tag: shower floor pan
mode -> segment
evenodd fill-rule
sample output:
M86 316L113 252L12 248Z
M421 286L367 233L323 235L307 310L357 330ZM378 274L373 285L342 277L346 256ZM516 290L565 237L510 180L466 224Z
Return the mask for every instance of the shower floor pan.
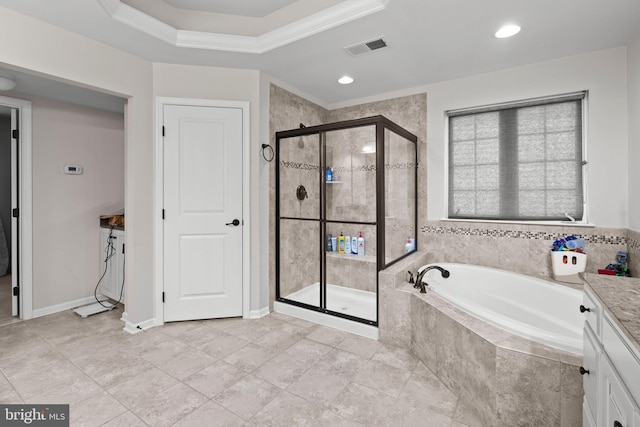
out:
M327 284L326 290L327 302L327 309L352 316L370 320L376 319L376 293ZM378 339L378 331L377 327L331 315L276 301L274 305L274 311L289 315L316 323L346 331L373 339ZM315 283L300 290L285 296L284 298L314 306L318 306L319 298L319 283Z

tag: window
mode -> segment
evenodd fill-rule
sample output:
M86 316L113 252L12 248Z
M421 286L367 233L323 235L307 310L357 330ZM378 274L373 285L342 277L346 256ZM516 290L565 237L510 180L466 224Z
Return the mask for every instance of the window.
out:
M585 93L575 94L466 110L448 111L449 129L449 190L448 217L454 219L520 220L567 220L569 215L577 221L583 220L584 211L583 184L583 105Z

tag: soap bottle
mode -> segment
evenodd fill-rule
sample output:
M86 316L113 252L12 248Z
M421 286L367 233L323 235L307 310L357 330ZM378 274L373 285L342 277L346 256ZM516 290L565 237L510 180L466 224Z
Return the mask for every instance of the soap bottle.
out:
M338 253L340 254L344 254L345 252L345 237L342 232L338 238Z
M351 248L351 238L350 236L346 236L345 239L345 246L344 250L345 254L351 254L352 249Z
M410 237L408 237L407 243L405 245L405 249L407 253L412 251L413 250L413 246Z
M357 240L357 252L358 256L364 256L365 254L365 241L363 236L362 231L359 231L359 236Z
M331 252L333 251L332 244L332 235L330 234L327 238L327 252Z
M351 253L355 255L357 255L358 251L358 240L357 236L353 236L351 239Z

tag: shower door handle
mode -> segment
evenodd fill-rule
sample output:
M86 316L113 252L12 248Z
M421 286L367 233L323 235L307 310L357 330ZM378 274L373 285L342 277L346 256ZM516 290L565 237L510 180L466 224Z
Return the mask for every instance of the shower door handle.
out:
M230 225L237 226L240 224L240 221L237 219L232 220L234 221L224 224L228 226Z

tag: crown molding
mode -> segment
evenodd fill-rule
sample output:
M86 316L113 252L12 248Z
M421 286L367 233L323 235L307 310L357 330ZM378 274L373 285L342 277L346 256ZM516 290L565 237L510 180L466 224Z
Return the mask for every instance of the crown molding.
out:
M115 20L177 47L260 54L352 21L356 20L368 15L384 10L389 0L348 0L258 36L248 36L203 32L178 29L146 14L118 0L97 0L104 10Z

